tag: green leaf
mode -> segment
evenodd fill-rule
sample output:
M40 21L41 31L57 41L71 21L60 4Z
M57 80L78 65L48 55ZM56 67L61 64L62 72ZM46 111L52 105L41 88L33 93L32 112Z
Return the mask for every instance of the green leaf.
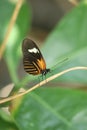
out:
M4 37L6 31L6 27L9 21L15 6L14 3L10 2L9 2L6 0L1 0L0 3L0 19L1 17L0 22L0 35L1 33L0 38L0 43L1 43Z
M87 126L87 100L86 102L87 95L85 92L77 91L73 91L68 89L64 90L66 89L55 88L57 87L53 88L44 88L38 89L31 93L27 95L22 99L21 103L17 109L13 112L13 115L15 119L15 121L21 130L29 130L27 129L33 130L37 129L38 130L74 130L72 129L79 130L86 130Z
M20 61L21 55L21 43L25 36L27 31L29 31L29 30L31 23L31 10L28 5L27 3L24 3L22 7L21 8L19 13L15 24L13 28L7 44L5 54L5 60L7 64L11 78L12 78L13 82L17 84L18 80L17 71ZM0 15L1 19L0 22L0 26L1 36L0 41L4 41L2 39L4 38L6 30L7 30L8 26L8 24L13 13L14 9L16 5L16 4L13 3L15 2L6 1L8 0L2 0L4 1L0 1L0 9L2 9Z
M55 88L44 88L38 89L33 92L26 95L22 98L17 106L13 108L12 113L12 115L19 129L24 130L54 130L86 130L87 128L87 100L86 102L87 97L87 93L79 91L66 89L62 89L54 87ZM85 3L81 3L81 4L74 8L68 15L63 18L59 25L56 26L55 29L50 35L45 43L46 43L42 49L48 65L50 66L54 66L57 62L64 58L69 57L69 60L63 63L61 67L60 64L53 72L54 74L58 72L66 69L70 67L87 65L87 61L85 60L87 56L87 45L86 40L87 42L87 35L86 37L87 31L87 25L86 27L87 19L87 4ZM86 83L87 85L87 78L86 80L87 71L81 71L77 70L79 71L70 72L67 74L57 79L60 81L66 81L76 83L76 82L81 83ZM26 77L24 80L25 82L21 81L24 85L27 79Z
M86 18L87 12L87 5L86 3L82 3L79 5L70 11L71 12L65 16L55 28L52 32L48 37L42 48L43 55L45 59L47 64L47 68L50 68L51 70L51 74L47 75L48 76L52 74L55 74L59 72L72 67L81 66L87 66L87 60L85 60L87 56L87 45L86 40L87 42L87 35L86 37L87 31L87 24L86 26L87 20L87 16ZM81 85L87 84L87 77L86 79L87 71L85 70L76 70L63 75L62 76L57 78L54 82L59 81L63 83L67 83L66 82L73 85ZM27 84L28 82L33 80L33 78L32 77L29 81L30 74L29 77L25 78L28 80L23 79L21 82ZM68 58L68 60L65 60L67 61L60 64L60 63L63 59ZM34 80L38 78L36 77L34 77ZM22 86L24 85L20 85L18 86Z
M53 32L50 34L45 43L42 49L44 56L47 62L47 66L50 67L50 68L63 59L68 57L70 59L65 62L64 62L62 66L61 66L57 64L57 65L54 72L53 72L54 74L61 71L66 69L69 68L77 66L87 66L87 59L86 61L87 55L87 4L84 2L77 6L73 9L70 12L70 13L65 16L55 28ZM83 83L87 84L87 73L86 69L85 71L78 70L80 71L75 71L68 73L65 75L57 79L62 82L67 81L65 82Z
M14 122L13 122L11 117L3 111L1 109L0 112L0 129L3 130L19 130Z

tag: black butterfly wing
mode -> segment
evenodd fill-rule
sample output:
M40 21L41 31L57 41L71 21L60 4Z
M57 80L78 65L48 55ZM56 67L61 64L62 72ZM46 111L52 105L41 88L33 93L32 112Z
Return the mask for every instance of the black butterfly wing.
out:
M42 71L46 70L46 64L42 55L39 49L35 43L35 42L30 39L27 38L23 40L22 48L23 54L23 62L25 71L29 73L29 74L38 75L36 74L41 74L42 72Z

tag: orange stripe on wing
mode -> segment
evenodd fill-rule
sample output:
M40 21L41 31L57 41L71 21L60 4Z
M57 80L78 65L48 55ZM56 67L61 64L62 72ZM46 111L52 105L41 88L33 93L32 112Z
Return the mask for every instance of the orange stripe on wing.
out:
M43 58L39 59L41 60L37 60L38 64L38 66L42 69L40 70L45 70L46 68L46 64Z
M39 64L38 66L34 61L33 63L35 66L37 70L36 74L41 74L41 69L39 68Z

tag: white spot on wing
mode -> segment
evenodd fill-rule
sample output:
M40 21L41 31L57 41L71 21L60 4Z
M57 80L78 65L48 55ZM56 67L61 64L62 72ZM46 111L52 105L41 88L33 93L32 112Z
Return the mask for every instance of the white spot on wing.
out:
M32 48L34 49L28 49L28 52L33 53L39 53L39 50L36 48Z

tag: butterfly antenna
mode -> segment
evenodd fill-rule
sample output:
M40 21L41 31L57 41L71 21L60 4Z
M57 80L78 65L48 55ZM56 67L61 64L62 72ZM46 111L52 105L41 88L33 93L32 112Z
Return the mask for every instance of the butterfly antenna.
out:
M70 58L67 57L65 58L62 60L61 60L55 64L52 68L56 68L56 66L65 62Z

